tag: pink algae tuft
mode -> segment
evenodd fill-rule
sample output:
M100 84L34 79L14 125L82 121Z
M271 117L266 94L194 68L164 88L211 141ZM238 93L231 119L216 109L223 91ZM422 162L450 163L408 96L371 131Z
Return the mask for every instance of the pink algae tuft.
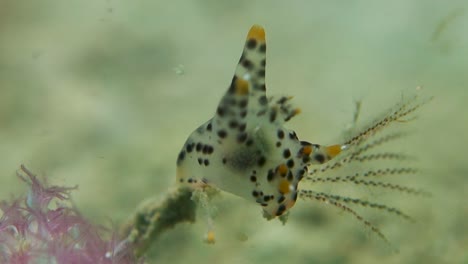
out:
M25 167L21 165L21 171L18 175L29 187L28 194L10 201L0 201L0 263L65 263L69 264L80 263L134 263L138 262L133 255L131 250L124 241L118 241L113 231L100 226L93 225L79 213L77 209L72 206L69 200L71 191L77 188L54 186L48 186L46 182L42 182Z

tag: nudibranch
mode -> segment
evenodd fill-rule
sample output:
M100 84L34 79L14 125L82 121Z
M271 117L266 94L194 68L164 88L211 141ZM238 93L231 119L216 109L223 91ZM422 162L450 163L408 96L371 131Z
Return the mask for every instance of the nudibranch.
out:
M426 192L392 183L370 180L368 178L389 175L413 174L418 170L410 167L399 167L406 155L390 152L379 152L378 147L401 137L401 133L386 134L376 138L382 130L392 124L406 123L402 119L412 113L424 103L417 103L416 96L400 103L395 108L372 124L359 131L341 144L324 146L299 140L295 132L285 127L285 123L298 114L300 110L291 106L290 97L282 97L275 99L266 95L265 73L266 61L266 49L265 30L260 26L254 25L248 33L244 48L230 85L219 103L214 116L190 134L178 156L177 163L177 181L181 186L201 190L208 186L237 195L260 205L267 220L283 216L293 207L298 197L313 200L331 205L351 214L387 242L380 230L352 209L347 204L372 208L395 214L406 219L412 219L398 209L364 200L304 189L298 189L298 185L301 180L311 183L348 183L373 187L379 187L411 194L427 194ZM373 166L364 166L364 171L348 171L346 165L359 163L366 164L373 161L398 162L391 167L377 168ZM206 241L214 243L214 234L211 230ZM328 172L340 172L346 175L330 177Z
M266 54L265 30L260 26L254 24L248 33L243 51L230 85L217 107L215 116L199 127L189 136L179 154L177 162L177 182L195 188L209 185L257 203L263 207L264 215L269 219L282 215L295 204L298 194L298 184L306 175L310 164L323 164L339 154L346 145L323 146L299 140L295 132L284 127L285 123L301 111L289 103L291 97L282 97L276 100L267 97L265 80Z

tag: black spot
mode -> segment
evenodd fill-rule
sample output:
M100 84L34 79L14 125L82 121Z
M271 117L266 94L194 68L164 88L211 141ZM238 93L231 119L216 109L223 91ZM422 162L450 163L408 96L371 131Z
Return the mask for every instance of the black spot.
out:
M253 144L253 140L252 139L248 139L246 142L246 146L251 146Z
M292 200L295 201L297 200L298 194L297 192L294 192L293 197L292 195Z
M296 177L299 181L302 180L302 179L304 176L306 172L304 169L302 169L298 171Z
M250 179L252 182L256 182L257 180L256 176L252 175L251 174Z
M239 134L238 133L237 139L239 143L241 143L245 142L245 141L247 138L247 133L243 132Z
M289 149L285 149L283 152L283 157L285 158L289 158L291 154L290 150Z
M191 144L187 144L186 147L186 149L188 153L192 152L193 148L193 145Z
M261 62L261 66L265 67L266 65L266 61L264 58Z
M261 44L259 50L261 53L265 53L266 51L266 44Z
M284 104L288 99L288 98L284 96L280 98L277 102L279 104Z
M281 215L285 212L286 208L287 207L283 204L279 206L277 212L276 211L276 216L280 216Z
M267 176L267 180L270 181L272 181L274 179L275 173L274 171L270 169L268 172Z
M209 146L208 145L204 145L202 149L202 153L205 154L209 153L208 152L208 148Z
M265 75L265 70L261 69L263 70L259 70L257 73L259 77L264 77Z
M204 165L207 166L209 166L209 160L207 159L204 160Z
M178 181L182 183L184 182L184 179L182 178Z
M261 105L265 105L269 102L268 101L267 97L263 95L264 96L261 96L258 100L259 104Z
M316 154L314 157L316 161L320 163L324 163L325 159L324 155L320 154Z
M209 123L208 124L206 128L208 131L212 131L212 123L211 122Z
M242 123L244 124L240 124L239 127L239 131L241 132L245 131L246 127L246 123Z
M287 162L287 166L290 168L293 168L294 167L294 163L293 159L289 159Z
M272 109L274 110L271 110L270 115L270 122L272 122L272 123L276 120L276 116L277 114L276 110Z
M285 199L285 197L286 196L282 195L278 198L277 202L278 204L282 203Z
M257 45L257 41L254 39L249 39L246 43L246 47L249 49L254 49Z
M276 142L276 147L281 147L282 143L281 145L281 142L277 141L279 142Z
M244 110L240 112L240 116L241 118L245 118L247 114L247 112L248 111Z
M294 139L298 140L296 133L293 131L294 132L290 132L289 135L290 139Z
M259 193L258 192L254 190L252 193L252 194L254 197L258 197L259 195Z
M185 151L181 151L179 154L177 162L177 164L181 164L179 163L182 162L185 158Z
M242 62L242 66L249 70L251 70L253 67L253 65L251 61L247 59L244 59Z
M237 127L238 126L238 122L235 120L231 120L228 125L229 125L229 127L233 129Z
M237 78L237 76L234 76L233 78L230 86L228 92L231 94L235 93L236 89L235 90L235 85ZM242 54L241 60L243 59L243 55Z
M271 199L269 195L265 196L264 197L264 201L267 202Z
M257 163L259 167L260 165L260 167L264 165L266 161L266 158L263 156L262 156L258 159Z
M222 161L223 164L226 164L227 160L226 158L223 158Z
M243 52L239 60L240 63L245 57L245 56L244 52Z
M212 146L208 145L204 145L202 150L203 154L209 154L213 153L214 150Z
M246 107L248 103L248 99L242 99L239 103L239 107L241 108L245 108Z
M190 177L188 180L188 183L192 183L193 181L192 177L191 179Z
M196 151L199 152L202 150L203 146L201 143L197 143L196 146Z
M221 117L223 117L225 115L225 111L222 107L218 107L217 110L217 114Z
M218 133L217 133L220 138L225 138L227 136L227 132L224 130L219 130Z
M310 161L310 157L308 156L304 156L302 159L303 163L309 163Z
M203 159L199 158L197 160L200 166L201 165L203 164Z
M284 137L284 133L280 128L277 133L277 135L279 139L283 139Z

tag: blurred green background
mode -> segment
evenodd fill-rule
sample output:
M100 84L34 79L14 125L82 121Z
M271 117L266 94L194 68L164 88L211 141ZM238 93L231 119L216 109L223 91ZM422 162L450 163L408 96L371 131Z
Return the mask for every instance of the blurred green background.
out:
M40 1L0 0L0 199L6 199L25 190L14 175L21 163L56 184L79 185L79 190L73 193L74 201L83 213L99 224L122 223L140 202L150 196L163 194L174 184L176 156L187 136L200 124L210 118L229 83L242 50L245 35L252 24L261 24L266 28L268 44L267 86L269 94L295 95L294 103L304 111L287 125L296 130L301 139L324 144L335 143L351 120L356 100L363 100L362 119L367 121L398 101L401 92L421 85L426 95L436 98L418 113L418 120L411 124L415 137L397 147L417 154L422 173L411 180L403 177L400 184L410 182L433 192L434 197L426 199L395 193L382 199L390 204L401 206L418 220L418 224L411 224L390 215L366 210L360 212L377 224L401 252L394 255L387 245L350 216L327 206L301 201L293 209L288 224L283 227L279 221L265 222L258 207L226 193L218 204L219 215L216 220L217 242L213 247L202 243L202 237L206 229L203 217L196 224L180 226L155 241L149 263L334 263L468 263L468 230L467 129L468 5L466 1L407 0L389 1L202 1L44 0ZM373 198L380 199L379 190L362 189Z

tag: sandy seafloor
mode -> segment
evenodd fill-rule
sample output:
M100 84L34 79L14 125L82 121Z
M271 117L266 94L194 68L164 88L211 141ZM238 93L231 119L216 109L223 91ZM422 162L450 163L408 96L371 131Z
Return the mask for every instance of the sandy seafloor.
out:
M294 103L304 111L287 126L295 129L301 139L324 144L334 144L351 120L355 101L363 100L361 120L368 121L399 100L400 93L422 85L424 96L435 96L434 100L419 111L417 119L407 125L415 133L395 148L416 154L421 174L399 178L399 183L425 188L433 193L432 199L349 185L332 186L330 190L349 189L362 197L400 207L419 220L414 225L389 214L355 208L380 228L400 253L394 255L385 243L348 215L328 206L301 200L292 210L288 223L283 227L279 221L264 221L258 206L227 194L219 201L216 222L217 244L208 246L201 241L206 228L203 218L194 225L184 225L164 234L153 246L148 261L155 263L468 263L468 182L467 178L468 78L468 4L464 1L256 1L184 1L50 0L34 1L0 0L0 199L25 190L14 174L22 163L41 175L47 175L53 184L80 185L73 197L78 208L96 223L109 224L109 219L117 223L124 221L138 203L148 197L162 194L174 184L176 155L190 132L213 115L218 101L228 86L243 46L245 35L252 24L261 24L266 28L268 41L267 86L269 94L294 95Z

